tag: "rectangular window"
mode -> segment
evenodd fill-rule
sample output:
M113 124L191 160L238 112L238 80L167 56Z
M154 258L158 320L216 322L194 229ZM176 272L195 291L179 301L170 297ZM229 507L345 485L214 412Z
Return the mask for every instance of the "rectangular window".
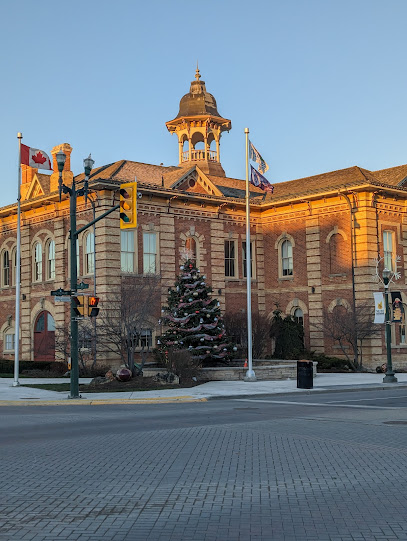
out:
M138 345L143 348L147 348L152 347L153 342L152 337L153 339L153 334L151 329L146 329L141 331L140 336L139 344Z
M384 267L392 271L394 270L393 251L393 238L394 234L393 231L383 231L383 241L384 263Z
M5 335L5 350L8 351L13 351L15 348L15 334L9 333Z
M143 274L157 274L157 236L155 232L143 232Z
M405 322L399 326L400 332L400 344L406 344L406 329Z
M247 275L247 267L246 246L246 241L242 242L243 262L243 275L246 279ZM250 246L250 272L251 278L254 278L253 271L253 244L251 241Z
M91 331L87 330L84 330L83 335L80 335L78 339L78 345L79 349L84 349L88 350L92 349L92 335Z
M131 230L121 230L121 271L128 273L135 273L135 231Z
M224 244L225 256L225 277L236 277L235 270L235 266L236 268L235 262L236 258L235 241L233 240L225 240Z
M86 237L85 246L85 274L94 274L95 250L95 237L93 233L88 233Z

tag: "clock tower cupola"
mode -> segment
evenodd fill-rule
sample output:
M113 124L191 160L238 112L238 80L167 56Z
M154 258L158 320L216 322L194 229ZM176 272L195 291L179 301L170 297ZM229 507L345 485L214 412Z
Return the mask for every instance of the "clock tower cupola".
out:
M226 176L220 161L220 140L222 132L231 130L231 121L222 117L218 112L215 97L206 91L205 82L201 80L201 76L197 66L194 82L191 82L190 91L181 98L178 115L172 120L166 123L167 129L178 136L179 152L179 166L196 165L205 173L220 176Z

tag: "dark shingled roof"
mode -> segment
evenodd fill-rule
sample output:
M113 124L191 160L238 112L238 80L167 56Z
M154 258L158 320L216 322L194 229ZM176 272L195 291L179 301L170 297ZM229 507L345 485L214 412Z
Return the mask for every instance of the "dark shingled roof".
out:
M275 201L303 197L328 191L336 191L347 187L367 184L405 189L403 182L407 177L407 164L396 167L372 172L357 166L303 178L282 182L273 183L274 187L274 193L265 195L264 191L250 184L250 191L251 197L262 197L265 202ZM195 169L195 165L189 164L181 167L173 166L166 167L125 160L121 160L92 170L89 181L104 181L131 182L136 178L140 183L169 189L190 172ZM211 175L206 175L225 197L239 199L245 199L245 180ZM76 180L83 180L84 174L76 176Z

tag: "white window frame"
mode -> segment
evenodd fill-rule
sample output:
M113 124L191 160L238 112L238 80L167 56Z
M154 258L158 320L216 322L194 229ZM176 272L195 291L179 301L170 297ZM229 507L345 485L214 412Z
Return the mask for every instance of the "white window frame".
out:
M395 249L395 232L391 230L382 230L383 251L383 255L384 259L383 261L384 267L391 271L394 271Z
M14 353L15 349L15 331L13 328L9 328L4 331L3 338L3 349L4 353ZM8 347L8 343L11 339L11 347Z
M256 262L255 253L255 242L256 241L252 240L250 241L250 245L251 251L250 249L251 269L251 279L256 279L256 269L255 260ZM246 240L242 240L242 272L243 278L247 278L246 273Z
M1 286L4 287L9 287L10 285L10 253L8 249L4 249L1 255ZM6 258L7 260L7 266L6 263Z
M36 241L33 247L33 282L37 283L42 282L43 278L42 257L42 245L40 241Z
M237 250L236 239L224 239L224 256L225 278L230 279L237 278L237 271L238 267L237 262ZM227 257L226 243L229 243L229 247L233 245L233 257ZM227 274L227 269L228 263L233 266L233 274Z
M46 279L49 280L55 280L55 242L52 238L47 241L46 248Z
M121 249L121 258L120 262L121 266L121 272L131 274L137 273L137 229L125 229L121 231L120 237ZM127 248L133 248L130 250Z
M286 279L292 278L294 274L293 261L293 244L290 239L285 238L281 241L280 245L279 254L279 268L281 271L280 277ZM289 252L285 257L284 253L284 248L285 246L289 247L291 251L291 256ZM288 261L287 269L284 268L285 261ZM287 270L287 272L284 271Z
M84 258L83 263L84 275L93 275L95 267L95 236L92 230L91 232L87 232L83 239L83 252Z
M143 275L158 275L158 232L154 231L143 231ZM150 249L153 248L156 250L154 252L146 251L146 248ZM154 240L150 240L149 237L153 237L154 234ZM146 242L148 238L148 247Z
M18 248L14 247L11 252L12 269L11 274L12 286L15 286L16 284L16 280L17 260L17 249Z

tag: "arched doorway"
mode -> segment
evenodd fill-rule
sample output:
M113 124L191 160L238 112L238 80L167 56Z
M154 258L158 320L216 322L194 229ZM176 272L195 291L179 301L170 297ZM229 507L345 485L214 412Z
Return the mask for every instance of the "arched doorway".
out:
M43 311L37 316L34 327L34 361L55 361L55 323L51 314L47 311Z

